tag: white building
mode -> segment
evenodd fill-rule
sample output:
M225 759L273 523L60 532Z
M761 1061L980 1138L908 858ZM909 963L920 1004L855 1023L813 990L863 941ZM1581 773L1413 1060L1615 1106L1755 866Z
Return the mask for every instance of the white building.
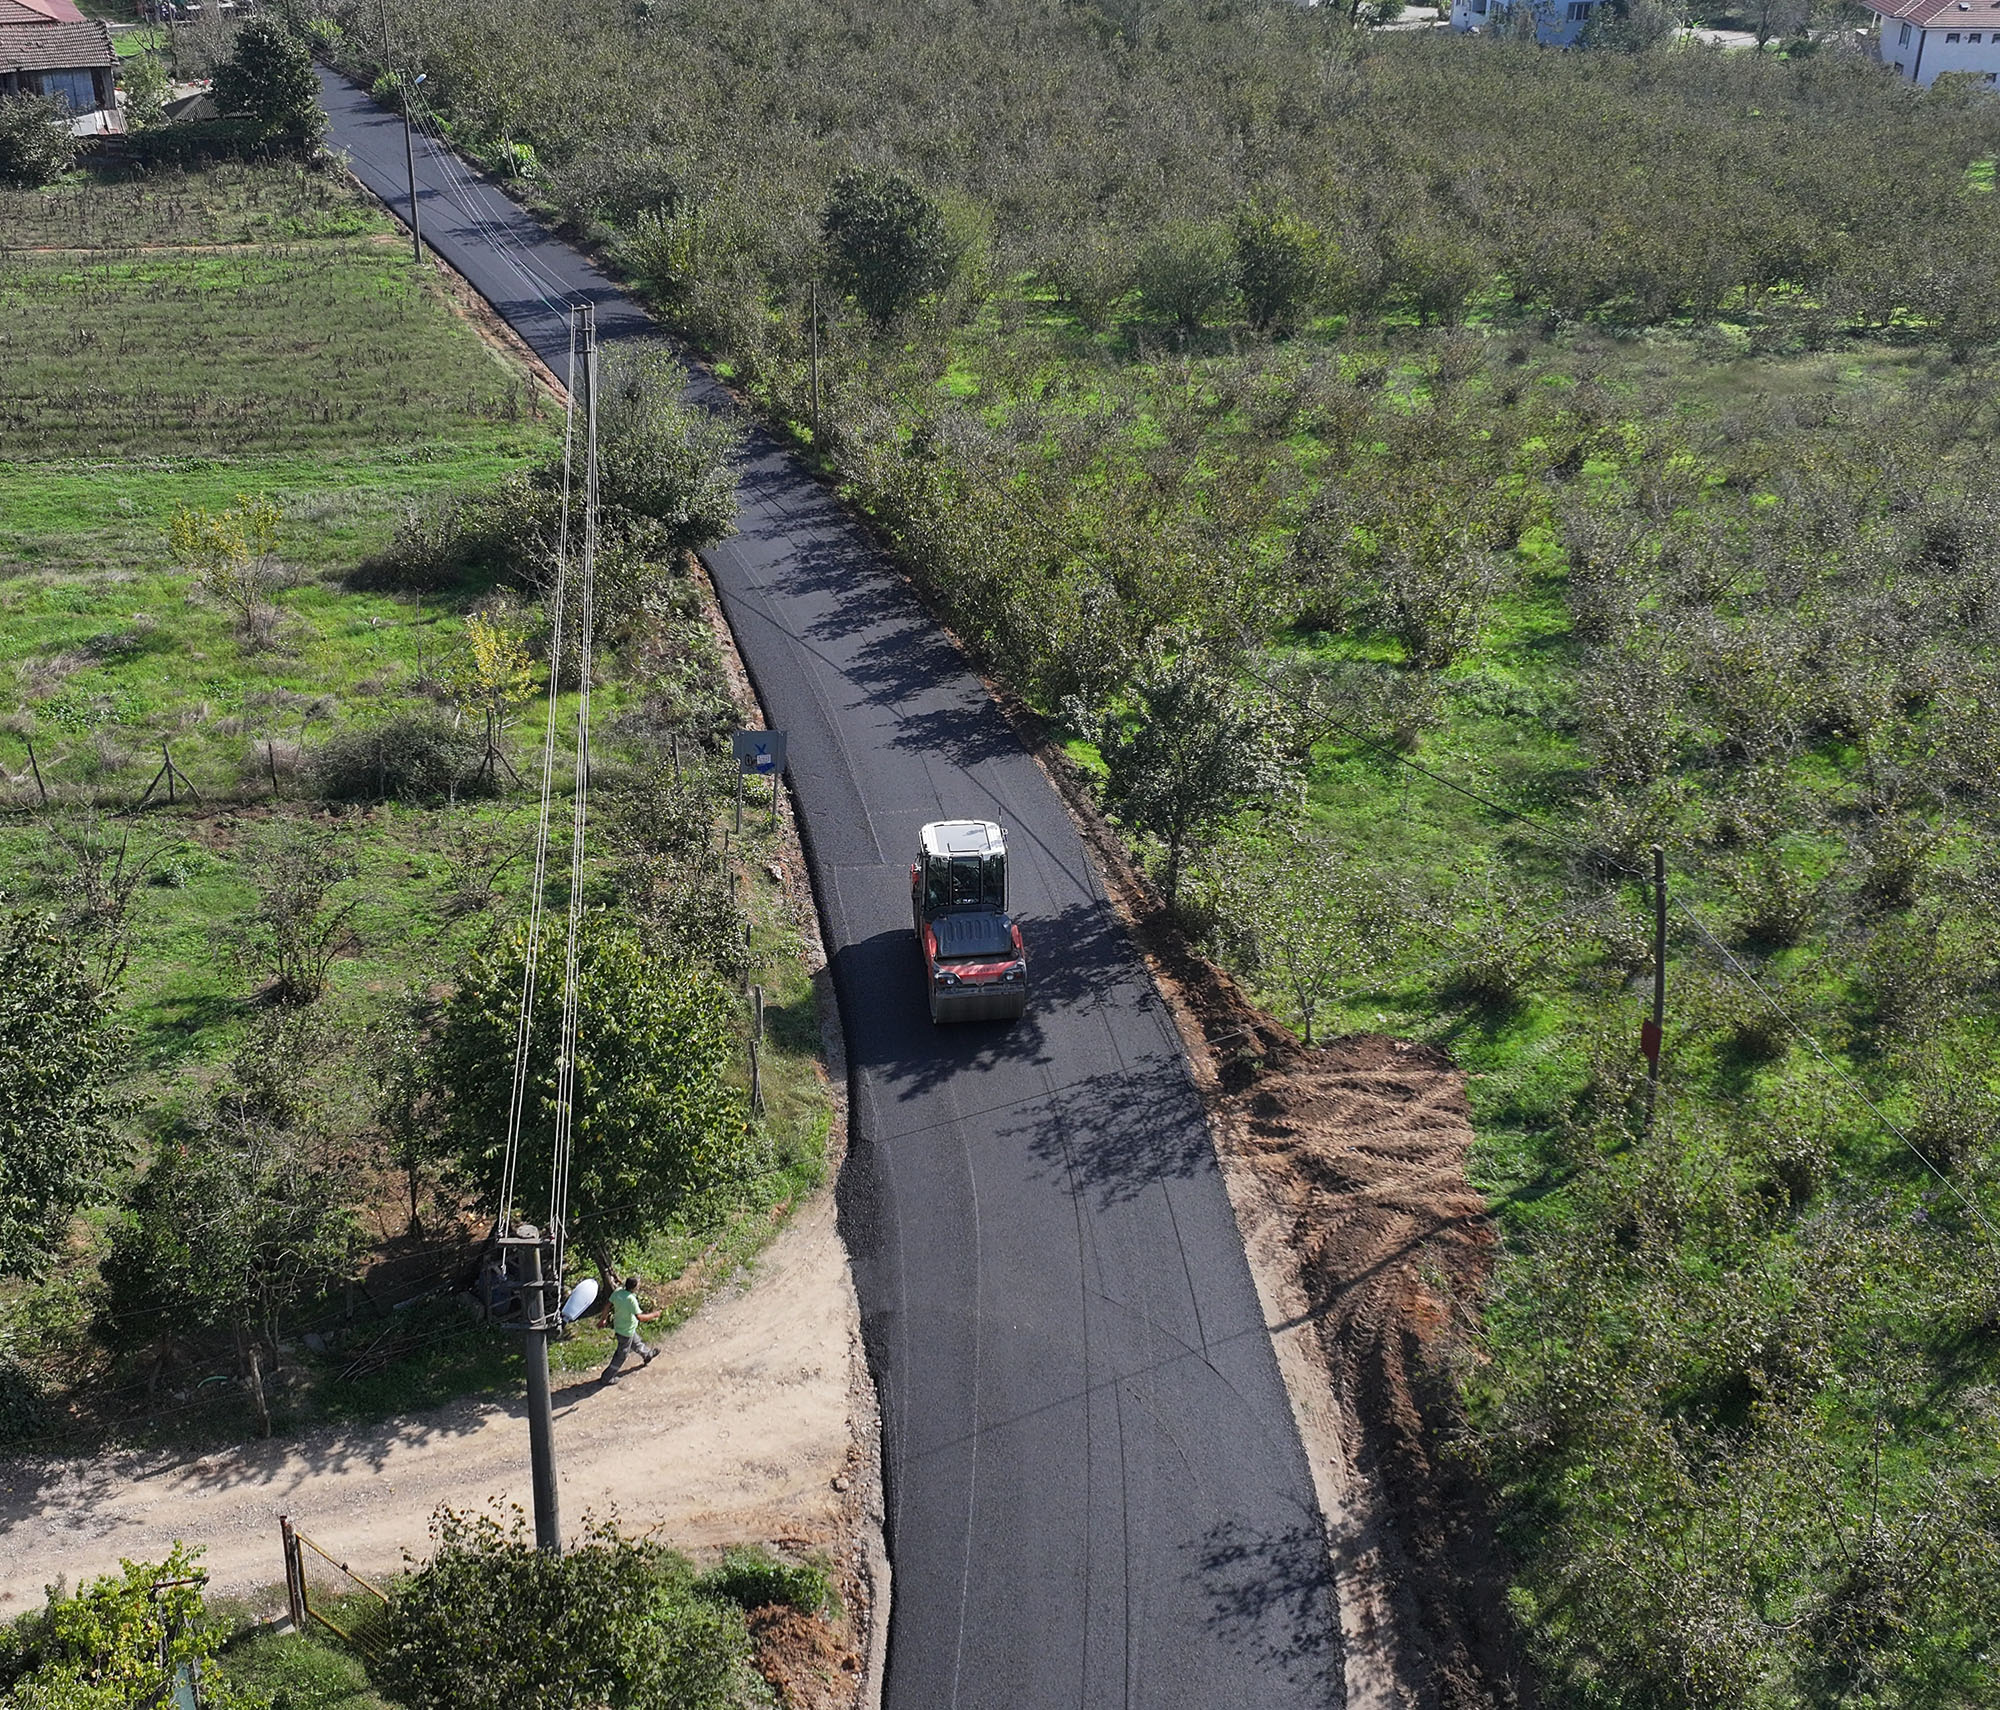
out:
M1452 0L1449 28L1458 33L1494 34L1499 32L1503 18L1513 6L1527 6L1534 16L1537 41L1544 46L1570 46L1578 39L1595 8L1596 0Z
M1861 4L1880 18L1880 27L1870 40L1883 64L1919 87L1929 87L1940 76L1950 73L1974 73L1992 85L2000 75L2000 0L1861 0Z

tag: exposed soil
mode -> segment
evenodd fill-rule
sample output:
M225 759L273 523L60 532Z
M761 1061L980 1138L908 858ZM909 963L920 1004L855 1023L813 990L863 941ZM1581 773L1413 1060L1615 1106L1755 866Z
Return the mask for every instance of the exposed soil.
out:
M1462 1072L1440 1050L1368 1034L1311 1048L1251 1002L1228 975L1191 952L1063 752L1045 738L1031 712L1002 699L1066 799L1114 900L1130 924L1175 1015L1208 1110L1232 1201L1312 1466L1339 1588L1352 1710L1494 1710L1537 1702L1503 1598L1508 1575L1481 1486L1441 1451L1460 1419L1444 1368L1464 1313L1477 1308L1490 1274L1495 1240L1484 1202L1466 1178L1472 1136Z

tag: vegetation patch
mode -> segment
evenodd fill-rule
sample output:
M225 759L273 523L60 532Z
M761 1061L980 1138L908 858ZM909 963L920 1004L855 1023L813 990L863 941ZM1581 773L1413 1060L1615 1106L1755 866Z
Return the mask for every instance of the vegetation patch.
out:
M7 668L0 899L11 1011L0 1017L0 1117L10 1138L0 1186L0 1435L20 1448L213 1438L372 1418L520 1383L518 1346L483 1323L470 1287L489 1220L476 1144L448 1141L451 1113L484 1092L441 1071L457 991L521 942L533 899L540 748L551 715L565 756L577 710L575 603L558 631L551 593L561 510L559 408L482 345L354 191L328 175L270 164L126 179L70 176L18 203L26 232L70 237L61 255L11 251L0 280L30 359L9 365L15 440L0 468L0 660ZM729 695L685 549L727 521L730 445L679 410L677 369L641 353L605 408L607 508L593 692L593 805L582 868L589 944L618 916L617 966L640 968L700 1044L617 1140L658 1154L657 1195L598 1194L576 1250L611 1267L642 1265L677 1316L754 1251L821 1174L828 1113L801 936L761 821L727 842ZM752 983L771 998L757 1113L748 1097ZM609 1334L584 1325L554 1350L561 1368L603 1363ZM135 385L185 428L168 443L129 408ZM567 869L561 809L546 901L560 927ZM558 929L540 987L553 1024L564 958ZM577 1123L578 1165L599 1169L597 1114ZM625 1091L655 1036L626 1031ZM455 519L478 514L488 550L471 552Z
M1522 44L1369 34L1329 7L895 8L859 24L835 5L575 14L558 67L503 5L418 6L411 16L442 124L595 239L870 511L962 634L1067 735L1198 939L1313 1036L1396 1029L1447 1049L1469 1075L1478 1172L1504 1240L1483 1317L1427 1381L1458 1396L1460 1454L1497 1492L1519 1619L1560 1701L1605 1706L1971 1702L1994 1691L1994 1377L1993 915L1992 346L2000 321L1990 262L1996 108L1950 82L1918 94L1836 42L1786 58L1691 49L1544 54ZM1660 846L1672 886L1659 1085L1638 1050L1653 977L1651 860ZM341 49L366 60L359 15Z

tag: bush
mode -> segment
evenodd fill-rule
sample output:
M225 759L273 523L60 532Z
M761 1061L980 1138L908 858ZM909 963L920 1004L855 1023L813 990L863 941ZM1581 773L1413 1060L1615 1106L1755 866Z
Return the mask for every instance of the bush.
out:
M511 1525L442 1508L432 1521L433 1552L393 1594L382 1674L410 1710L592 1710L608 1704L627 1710L733 1710L763 1701L741 1609L701 1594L690 1562L660 1544L621 1537L609 1523L596 1523L560 1557L536 1551L517 1509Z
M1135 278L1141 301L1149 312L1184 330L1196 330L1225 306L1237 287L1236 246L1227 227L1218 223L1176 220L1159 227L1139 250Z
M833 1585L825 1565L815 1562L787 1562L758 1545L726 1549L720 1565L701 1576L696 1587L702 1594L734 1604L747 1611L777 1605L787 1606L809 1616L818 1614L833 1598Z
M0 183L19 188L35 188L52 183L75 164L79 143L69 130L64 110L54 101L37 95L0 96Z
M320 800L336 802L397 801L434 801L472 792L479 784L486 752L483 736L436 712L422 711L401 715L374 726L353 726L336 733L311 753L306 766L307 785Z

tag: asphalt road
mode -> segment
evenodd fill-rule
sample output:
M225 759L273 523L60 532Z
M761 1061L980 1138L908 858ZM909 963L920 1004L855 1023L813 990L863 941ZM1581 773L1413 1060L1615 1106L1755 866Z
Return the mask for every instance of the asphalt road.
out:
M705 556L770 721L790 731L790 778L811 864L852 1066L852 1144L839 1199L884 1413L888 1539L894 1586L886 1702L896 1710L1129 1706L1275 1710L1344 1703L1338 1623L1313 1488L1223 1186L1171 1022L1094 876L1062 804L973 674L867 537L770 435L751 431L740 490L740 533ZM987 816L1008 830L1014 906L1030 945L1033 1000L1026 1020L938 1029L929 1022L908 912L908 869L923 821ZM604 339L658 332L634 303L498 192L421 146L419 204L425 235L561 374L569 342L563 312L542 299L590 298ZM401 122L323 72L332 143L392 206L405 186ZM702 398L727 408L719 387L697 381Z

